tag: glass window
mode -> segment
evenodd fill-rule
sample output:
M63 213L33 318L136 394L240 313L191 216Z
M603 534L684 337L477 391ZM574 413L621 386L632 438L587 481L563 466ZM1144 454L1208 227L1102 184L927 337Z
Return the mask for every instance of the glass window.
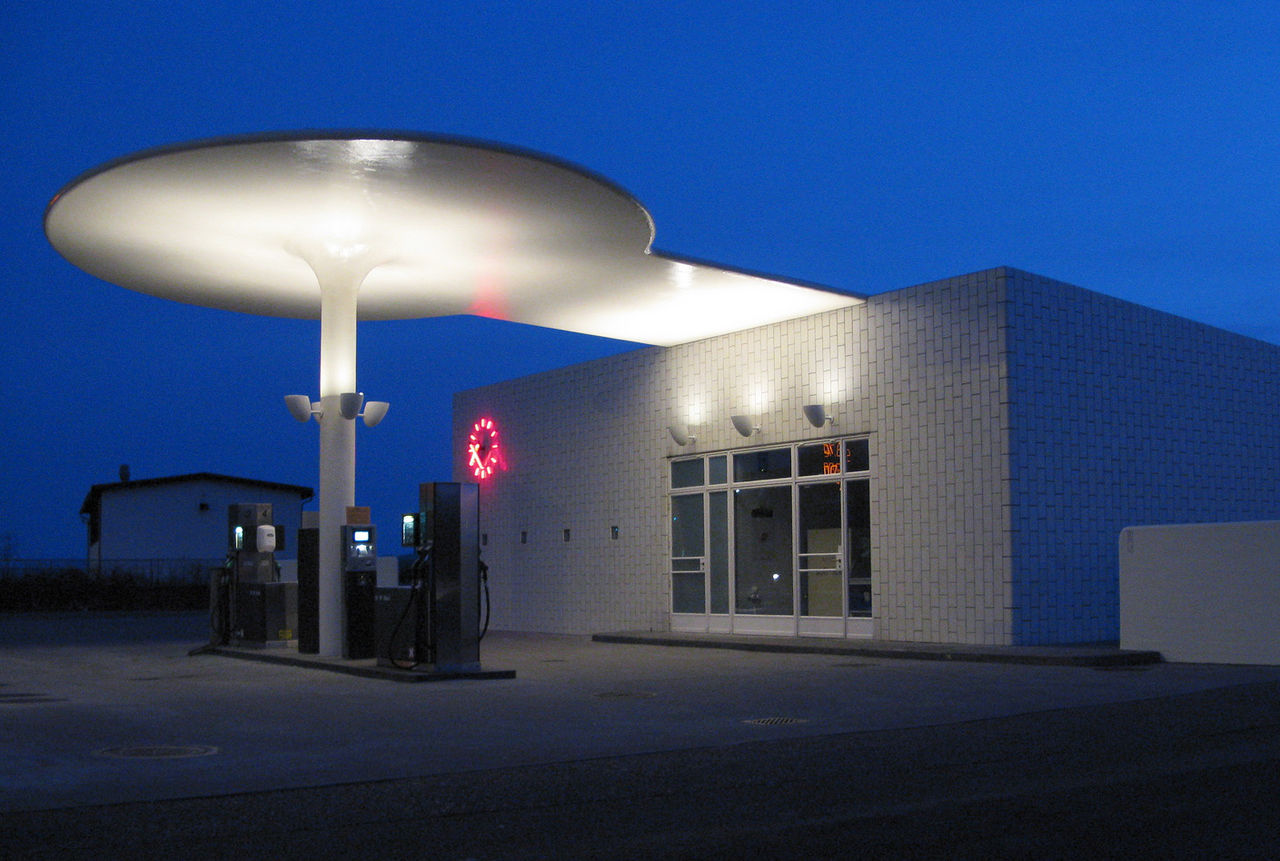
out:
M671 487L678 488L700 486L704 483L703 472L703 459L672 461L671 466Z
M869 442L866 438L856 440L848 440L844 441L845 453L845 470L851 472L863 472L869 470Z
M710 580L710 612L722 614L729 612L728 534L728 494L724 491L709 493L708 511L710 542L708 549L708 560Z
M869 617L872 612L871 580L872 572L870 506L870 482L865 480L846 481L846 511L848 536L846 544L849 597L849 616L854 617Z
M672 558L691 557L700 557L704 554L703 498L702 493L671 497L672 515L672 549L671 554Z
M769 615L787 615L793 613L792 568L791 486L784 485L742 489L734 493L735 607L737 613Z
M800 616L814 616L837 617L843 614L840 558L841 550L841 490L839 481L803 484L798 487L798 541Z
M791 477L791 450L787 448L733 454L734 481L752 481Z
M840 441L833 440L827 442L798 446L798 471L800 476L823 475L838 475L841 471Z
M703 519L703 494L695 494L673 496L671 500L672 514L672 611L679 613L705 613L705 579L703 569L704 538Z
M702 571L672 571L672 611L676 613L705 613L705 592Z
M871 617L873 608L869 442L868 438L803 441L770 449L709 454L670 461L671 544L670 548L671 608L681 614L797 615L817 619Z
M709 474L708 479L708 484L724 484L727 480L727 457L722 455L708 457L708 470Z

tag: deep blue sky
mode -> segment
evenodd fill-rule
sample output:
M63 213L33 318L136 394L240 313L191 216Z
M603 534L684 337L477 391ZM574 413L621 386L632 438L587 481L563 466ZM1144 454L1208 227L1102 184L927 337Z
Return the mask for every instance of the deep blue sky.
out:
M390 128L478 137L545 152L603 174L633 193L652 212L660 250L870 294L1005 263L1280 343L1280 8L1274 2L1110 2L532 3L139 2L49 1L9 4L0 23L4 218L0 219L4 392L0 525L21 556L79 556L85 543L77 511L91 483L114 481L121 462L138 478L211 471L315 486L318 435L287 416L281 395L317 390L318 324L215 312L136 294L93 279L62 260L43 239L41 220L48 198L80 172L133 150L208 136L306 128ZM626 344L464 318L361 324L359 381L369 397L393 402L387 421L359 435L357 494L386 533L415 502L418 482L450 478L449 397L456 390L626 349Z

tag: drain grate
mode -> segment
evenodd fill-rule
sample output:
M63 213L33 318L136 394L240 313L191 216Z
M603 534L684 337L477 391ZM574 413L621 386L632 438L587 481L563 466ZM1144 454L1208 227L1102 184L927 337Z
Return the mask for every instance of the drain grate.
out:
M190 758L207 756L218 753L218 748L213 746L197 745L151 745L147 746L132 746L107 748L97 751L95 755L113 758L160 759L169 759Z
M607 691L594 694L596 697L602 699L649 699L655 696L653 693L636 691Z
M746 724L758 726L773 726L797 724L807 723L808 719L789 717L764 717L741 721Z

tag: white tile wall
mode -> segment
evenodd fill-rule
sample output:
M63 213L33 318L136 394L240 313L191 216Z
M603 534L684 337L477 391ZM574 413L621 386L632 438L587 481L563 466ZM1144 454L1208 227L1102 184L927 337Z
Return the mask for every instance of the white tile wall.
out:
M1173 515L1274 517L1280 469L1273 428L1280 425L1280 349L1002 267L879 295L862 305L669 348L646 349L457 394L453 402L458 478L466 481L464 441L473 421L485 414L499 421L509 467L482 486L481 504L495 628L575 633L667 627L667 457L856 433L872 434L875 635L886 639L997 644L1108 639L1115 637L1115 536L1120 526ZM815 430L801 416L802 405L825 403L838 424ZM730 414L756 415L762 432L746 440L731 427ZM698 440L682 450L664 431L673 422L687 423ZM1207 469L1214 477L1200 491L1194 478Z
M869 391L865 406L873 423L877 479L873 491L873 601L877 637L896 640L1005 644L1010 641L1011 573L1008 552L1006 428L1002 403L1003 281L997 269L870 297L868 304Z
M1013 428L1011 457L1015 641L1021 643L1111 641L1119 638L1117 536L1128 525L1280 519L1280 347L1010 268L1008 278L1010 424ZM1206 581L1203 594L1187 594L1188 602L1212 600L1213 584Z

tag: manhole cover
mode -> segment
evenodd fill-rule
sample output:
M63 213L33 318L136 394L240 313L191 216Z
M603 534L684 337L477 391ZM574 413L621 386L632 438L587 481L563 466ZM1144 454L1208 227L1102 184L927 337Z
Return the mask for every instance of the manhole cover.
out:
M596 698L607 699L647 699L655 697L653 693L632 691L607 691L595 694Z
M846 662L835 662L830 666L846 668L859 668L873 666L873 664L865 662L844 661Z
M1151 669L1151 665L1120 664L1116 665L1105 665L1093 667L1095 670L1106 672L1144 672Z
M554 658L550 659L544 659L540 662L545 663L564 663L568 662L567 659L559 659Z
M807 719L788 717L763 717L765 718L747 719L742 722L746 724L758 726L772 726L796 724L807 723Z
M168 759L202 757L218 753L218 748L213 746L195 745L182 746L174 745L150 745L106 748L98 751L96 755L115 758Z

